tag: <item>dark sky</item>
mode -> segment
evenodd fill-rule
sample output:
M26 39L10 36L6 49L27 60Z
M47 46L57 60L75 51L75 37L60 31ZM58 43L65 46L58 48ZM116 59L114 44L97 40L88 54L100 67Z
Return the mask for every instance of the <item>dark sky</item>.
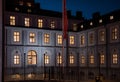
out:
M67 1L66 8L67 6L67 10L71 10L73 16L74 14L75 16L76 11L82 11L83 15L83 17L88 18L86 19L90 19L91 18L93 13L96 12L100 12L101 15L104 14L108 13L115 10L120 9L120 0L65 0ZM62 12L62 0L35 0L36 2L40 2L41 7L42 9L51 10Z

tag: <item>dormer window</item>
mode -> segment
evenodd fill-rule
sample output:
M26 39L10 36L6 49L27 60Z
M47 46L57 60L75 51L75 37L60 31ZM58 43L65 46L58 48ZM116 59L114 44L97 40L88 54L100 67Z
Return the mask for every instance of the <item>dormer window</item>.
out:
M31 7L32 6L30 2L28 2L27 5L29 7Z
M23 1L19 1L19 5L23 6L22 5L24 4Z
M15 11L19 11L19 7L18 9L16 6Z
M93 24L93 22L90 22L91 27Z
M110 20L113 20L114 18L114 16L110 16Z
M99 23L102 23L102 19L101 20L100 18Z

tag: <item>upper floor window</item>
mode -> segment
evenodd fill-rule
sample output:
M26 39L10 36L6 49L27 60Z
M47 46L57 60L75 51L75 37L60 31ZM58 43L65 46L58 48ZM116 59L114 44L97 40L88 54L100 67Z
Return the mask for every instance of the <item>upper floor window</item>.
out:
M27 55L27 61L29 65L35 65L37 62L37 55L35 51L34 50L30 50Z
M73 25L73 30L76 31L77 31L77 24L75 22Z
M110 16L110 20L113 20L114 18L114 16Z
M43 19L38 19L38 28L42 28L43 26Z
M100 41L105 41L105 32L104 31L100 31L99 33Z
M75 56L71 55L69 57L69 62L70 64L74 64L74 57Z
M53 30L55 27L55 21L51 21L50 24L50 26Z
M36 42L36 38L34 37L36 37L35 33L31 32L30 31L29 38L30 43L35 43Z
M74 36L70 36L70 45L74 45L75 43L75 37Z
M20 42L20 32L16 31L15 30L13 34L15 34L13 36L14 42Z
M30 25L30 18L25 18L24 21L25 26L29 27Z
M91 27L93 24L93 22L90 22Z
M90 33L89 38L89 43L92 44L93 44L94 40L94 34L92 33Z
M32 5L29 1L27 4L28 7L31 7Z
M113 64L117 64L118 62L118 54L114 53L113 52L112 58L112 62Z
M90 55L90 64L94 64L94 55Z
M24 4L23 1L19 1L19 5L23 6L22 5Z
M62 55L59 53L57 57L57 62L58 64L62 64Z
M14 56L14 64L20 64L20 56L17 52Z
M83 35L81 35L80 40L80 44L83 45L85 44L85 36Z
M102 23L102 19L101 20L100 18L99 23Z
M62 43L62 35L57 35L57 42L60 46Z
M104 53L101 53L100 56L100 64L104 64L105 62L105 57Z
M49 44L50 42L50 34L45 33L44 36L44 43Z
M10 25L15 25L15 16L10 16Z
M85 64L85 57L86 56L82 55L80 61L81 59L81 64Z
M15 7L15 11L19 11L19 8L17 7Z
M80 28L83 29L84 27L84 25L81 25Z
M114 40L118 39L118 29L116 28L112 28L112 39Z
M44 58L44 64L49 64L50 63L50 59L49 55L46 55L45 53Z

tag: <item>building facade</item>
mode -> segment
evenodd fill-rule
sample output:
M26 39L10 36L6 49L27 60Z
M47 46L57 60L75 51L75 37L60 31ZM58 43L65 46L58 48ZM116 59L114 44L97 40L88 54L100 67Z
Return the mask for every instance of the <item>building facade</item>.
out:
M39 4L34 2L34 0L25 0L27 1L19 0L11 0L15 3L10 3L6 0L6 6L4 20L5 18L5 71L5 79L6 81L17 80L33 79L37 80L50 79L63 79L63 78L67 80L84 80L95 79L96 76L100 75L105 79L110 79L119 80L120 72L119 67L120 69L120 31L120 10L114 11L108 14L100 16L98 12L94 14L92 19L88 20L86 20L82 17L81 12L76 12L76 16L72 16L70 11L67 12L68 18L68 39L64 40L63 41L62 22L62 13L53 11L46 10L40 9Z

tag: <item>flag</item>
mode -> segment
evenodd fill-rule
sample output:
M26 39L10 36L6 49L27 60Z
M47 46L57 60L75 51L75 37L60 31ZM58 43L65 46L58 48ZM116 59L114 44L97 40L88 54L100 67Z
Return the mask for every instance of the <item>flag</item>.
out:
M62 20L63 25L62 29L63 27L63 39L66 39L67 38L67 34L68 24L67 15L66 4L66 0L63 0L63 11L62 18L63 22Z

